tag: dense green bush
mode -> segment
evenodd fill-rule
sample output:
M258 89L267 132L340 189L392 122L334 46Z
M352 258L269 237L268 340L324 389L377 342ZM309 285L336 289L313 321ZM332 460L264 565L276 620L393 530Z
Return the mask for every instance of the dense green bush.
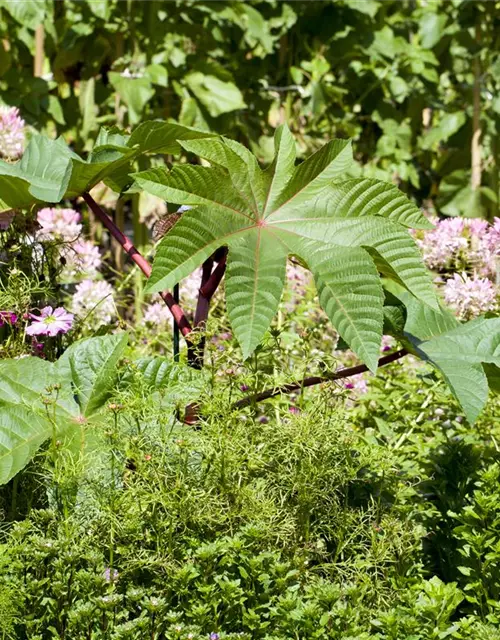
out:
M53 638L206 638L212 633L224 638L356 638L398 640L402 638L493 638L499 585L494 573L498 512L496 452L495 404L481 419L475 436L450 408L449 415L440 411L446 389L423 368L403 374L395 371L372 381L371 389L354 410L346 411L342 394L332 397L328 390L305 396L299 413L278 404L265 420L251 412L245 415L221 414L220 392L208 387L205 422L195 431L176 423L171 399L165 396L163 407L150 401L157 395L133 364L124 364L116 394L109 405L107 424L90 458L79 462L65 449L54 456L42 452L18 480L19 486L39 485L38 497L27 518L18 522L4 537L0 586L0 613L6 638L46 639ZM462 557L456 581L443 582L458 556ZM436 567L435 554L438 545L442 563ZM387 401L374 403L382 391ZM223 361L231 355L218 352Z

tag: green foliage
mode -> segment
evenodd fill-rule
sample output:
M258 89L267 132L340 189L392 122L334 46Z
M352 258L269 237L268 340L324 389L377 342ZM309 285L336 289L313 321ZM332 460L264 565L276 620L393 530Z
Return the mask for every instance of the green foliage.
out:
M51 437L54 448L58 439L66 439L66 444L80 440L80 447L84 441L84 425L88 417L99 411L105 402L117 379L116 365L127 344L127 334L98 337L74 343L56 364L32 357L0 362L0 371L2 378L2 389L0 393L0 423L1 443L0 466L0 483L4 484L25 467L42 444Z
M22 4L6 0L1 3L0 38L7 45L0 47L0 88L4 102L20 107L22 115L37 129L64 136L79 153L92 147L100 125L115 121L135 125L142 119L173 117L185 125L219 133L233 131L265 161L272 156L272 129L286 121L299 136L301 156L312 152L330 137L350 137L357 142L359 170L373 177L393 178L422 202L430 200L449 215L471 215L471 202L479 213L498 214L497 140L499 128L498 71L498 9L496 1L458 2L439 0L410 4L397 1L274 2L255 0L251 3L171 1L166 7L159 3L124 3L117 0L69 0L63 5L44 0ZM482 127L483 187L475 192L470 187L470 176L474 74L470 60L479 60L481 77L480 103ZM45 26L43 77L33 78L36 26Z
M445 416L435 413L448 392L443 385L420 370L379 376L355 409L346 412L341 395L335 400L328 390L304 398L302 414L294 415L278 403L268 423L226 412L222 417L216 395L208 403L202 430L192 430L175 422L172 410L157 404L151 382L165 361L127 364L122 378L128 382L111 399L117 408L105 418L99 453L77 470L78 500L69 502L63 495L74 480L74 463L70 457L61 457L59 470L43 461L36 471L50 496L55 483L63 500L32 511L27 519L12 526L2 550L0 615L11 622L7 638L46 639L65 636L76 639L116 637L137 640L155 633L158 638L205 639L213 632L224 638L283 640L297 634L302 638L385 640L443 638L490 640L497 632L493 614L497 605L494 568L497 466L482 472L496 452L490 436L498 435L494 409L481 420L475 433L453 418L456 408L449 404ZM450 581L435 573L428 547L450 508L448 536L436 541L450 569L456 549L464 551L458 577ZM444 450L458 438L484 455L474 457L445 459ZM482 613L470 599L485 592L490 602ZM175 388L181 372L169 374ZM452 474L462 476L458 486L452 483Z
M191 272L221 246L229 246L226 292L228 314L246 359L261 341L277 310L284 285L286 258L291 254L299 256L309 267L315 276L320 302L336 329L357 354L372 370L376 369L383 324L383 292L376 268L401 282L417 297L432 306L438 305L431 284L413 241L404 228L409 225L425 227L429 224L418 210L394 188L371 180L340 180L352 161L349 143L341 140L333 140L301 164L295 167L295 142L286 126L276 131L276 157L265 172L245 148L225 138L182 143L187 150L198 153L212 163L212 167L176 167L170 173L160 168L133 175L139 186L164 199L198 207L185 214L159 245L148 290L157 291L171 287Z
M204 137L208 134L167 122L153 121L140 124L130 136L117 129L101 130L94 147L87 160L83 160L68 147L61 138L54 141L40 135L32 137L27 148L20 161L16 163L10 163L0 160L0 210L25 209L37 203L57 203L68 198L73 198L86 192L101 181L106 181L119 191L127 184L127 168L130 172L131 162L142 154L157 153L175 153L179 148L178 139Z

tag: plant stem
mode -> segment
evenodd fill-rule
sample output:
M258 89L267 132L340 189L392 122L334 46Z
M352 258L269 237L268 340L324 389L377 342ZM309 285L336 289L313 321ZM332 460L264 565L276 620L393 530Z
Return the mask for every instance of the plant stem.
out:
M174 323L173 330L173 356L174 362L179 362L180 353L179 338L179 328L177 324L178 323ZM177 305L179 302L179 284L175 284L173 290L173 297Z
M201 286L200 292L205 298L211 299L215 293L224 275L226 267L227 255L227 249L225 253L212 273L206 284Z
M481 67L480 63L479 52L477 52L473 59L473 74L474 78L473 91L473 112L471 152L471 187L475 190L481 186L481 130L481 124L480 120L481 114ZM480 40L480 28L478 24L476 27L476 41L479 46Z
M239 409L268 399L283 394L289 394L300 389L330 381L338 380L350 377L368 371L368 367L363 364L351 367L342 369L338 371L320 376L314 376L295 382L272 388L256 394L248 396L238 401L232 405L231 409ZM383 366L393 362L403 357L408 353L406 349L401 349L379 359L378 366Z
M95 215L102 223L121 246L131 259L149 279L151 274L152 268L148 261L143 257L133 244L114 223L113 221L92 198L89 193L84 193L82 197ZM171 312L175 322L178 326L183 336L186 337L191 333L192 328L184 312L180 306L169 292L162 292L160 295L167 305Z
M206 260L203 265L202 277L198 297L194 320L194 327L204 330L209 313L211 299L215 293L225 273L227 254L227 248L215 268L213 269L214 260L213 256ZM195 368L201 369L203 365L203 361L205 348L205 338L203 335L196 345L190 345L188 352L188 363Z

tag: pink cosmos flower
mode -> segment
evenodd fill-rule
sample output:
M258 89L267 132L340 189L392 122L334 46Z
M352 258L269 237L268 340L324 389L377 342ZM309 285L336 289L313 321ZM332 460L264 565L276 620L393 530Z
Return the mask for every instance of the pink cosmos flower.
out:
M66 333L71 329L73 322L73 314L66 312L65 308L59 307L54 310L50 305L41 310L41 315L39 316L33 314L29 314L30 318L35 321L26 329L26 333L31 336L40 335L56 336L60 333Z
M82 225L79 224L81 216L78 212L72 209L43 208L37 212L37 220L41 228L37 235L38 241L48 241L57 240L61 241L72 242L76 240L82 231Z
M19 116L19 110L14 107L10 107L0 106L0 156L12 159L18 159L22 154L24 149L25 135L24 131L25 123L23 119Z

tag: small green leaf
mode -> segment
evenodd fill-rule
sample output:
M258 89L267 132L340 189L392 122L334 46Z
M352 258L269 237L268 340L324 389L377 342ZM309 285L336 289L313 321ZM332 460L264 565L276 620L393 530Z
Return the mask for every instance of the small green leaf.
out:
M145 76L136 78L124 76L123 74L115 72L109 72L109 81L115 89L123 102L128 108L128 116L130 124L137 124L141 118L143 110L150 99L154 96L155 92L152 86L149 78Z
M90 416L101 408L108 398L117 380L118 373L117 365L128 343L128 336L125 332L117 334L85 339L74 343L63 355L57 363L58 374L62 377L70 376L82 414L86 416Z
M217 117L222 114L236 110L243 109L246 105L243 99L241 92L233 82L224 81L212 75L206 75L198 71L194 71L187 74L184 79L188 87L199 101L204 105L212 117Z

